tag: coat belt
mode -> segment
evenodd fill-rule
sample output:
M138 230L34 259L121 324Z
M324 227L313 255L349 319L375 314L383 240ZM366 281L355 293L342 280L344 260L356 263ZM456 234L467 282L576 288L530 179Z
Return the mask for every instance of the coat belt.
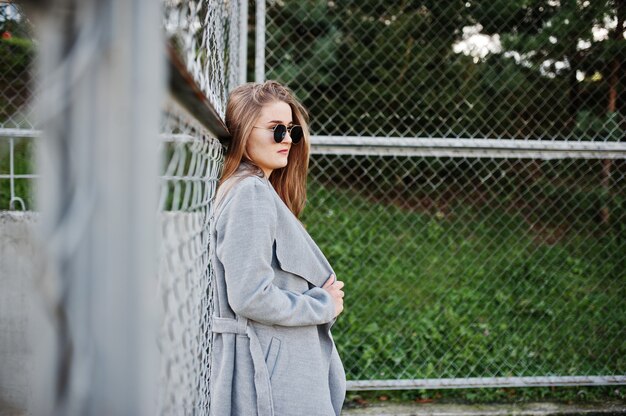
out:
M213 317L212 324L212 332L217 333L230 333L242 335L247 335L247 319L242 317L238 317L237 319L217 317Z
M274 416L274 410L269 374L264 355L258 338L252 326L248 324L248 319L237 315L237 319L218 317L213 317L212 324L212 332L217 333L228 333L248 336L250 344L250 349L254 370L254 381L257 399L257 410L258 416Z

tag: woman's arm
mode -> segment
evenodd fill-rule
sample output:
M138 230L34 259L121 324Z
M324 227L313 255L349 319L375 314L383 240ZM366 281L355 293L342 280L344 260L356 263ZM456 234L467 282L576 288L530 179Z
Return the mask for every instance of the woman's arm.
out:
M271 265L277 220L276 206L268 184L257 178L251 177L245 179L231 190L231 197L223 208L217 220L216 254L224 269L229 304L235 313L258 322L274 325L293 326L318 325L330 322L336 314L334 302L329 292L321 288L314 288L302 293L298 293L281 289L273 284L274 271Z

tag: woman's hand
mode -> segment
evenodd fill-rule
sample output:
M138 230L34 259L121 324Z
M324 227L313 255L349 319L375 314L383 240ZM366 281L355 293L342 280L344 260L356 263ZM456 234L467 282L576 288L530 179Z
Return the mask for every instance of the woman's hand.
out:
M335 306L335 313L334 317L337 317L343 310L343 301L344 293L341 289L345 286L343 282L337 280L335 275L333 274L323 286L322 288L326 290L330 294L333 299Z

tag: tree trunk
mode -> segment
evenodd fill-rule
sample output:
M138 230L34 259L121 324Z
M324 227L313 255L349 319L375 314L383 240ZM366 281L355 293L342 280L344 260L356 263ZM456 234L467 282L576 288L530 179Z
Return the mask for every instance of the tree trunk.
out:
M611 64L611 71L608 79L609 85L609 98L607 111L609 115L617 111L618 86L620 77L621 61L622 56L616 55ZM610 188L612 165L613 163L611 159L604 159L602 167L601 185L604 191L604 204L600 211L600 215L602 224L608 225L610 220L610 210L608 204L610 200ZM624 22L626 15L626 0L615 0L617 20L617 24L613 35L613 39L620 42L624 41L623 35L624 33Z

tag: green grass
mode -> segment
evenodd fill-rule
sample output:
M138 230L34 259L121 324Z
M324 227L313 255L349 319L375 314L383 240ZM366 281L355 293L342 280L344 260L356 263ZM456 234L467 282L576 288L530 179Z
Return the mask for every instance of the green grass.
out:
M624 257L626 245L613 235L594 236L582 230L573 230L557 242L548 243L520 216L499 210L475 209L455 205L447 215L433 215L403 210L392 205L372 202L349 191L333 189L311 182L308 202L303 221L332 264L339 278L346 283L345 311L336 322L333 333L350 380L378 379L575 375L610 375L626 373L626 281Z

